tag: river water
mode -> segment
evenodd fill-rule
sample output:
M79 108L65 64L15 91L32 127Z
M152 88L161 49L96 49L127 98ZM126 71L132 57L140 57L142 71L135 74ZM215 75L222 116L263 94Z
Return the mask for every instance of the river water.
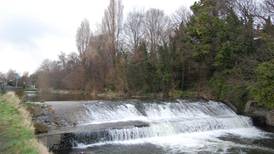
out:
M64 153L76 154L80 153L95 154L99 153L106 154L170 154L193 153L265 153L274 153L274 134L263 131L253 126L251 119L248 117L238 115L227 106L221 103L212 101L188 101L184 100L168 101L141 101L128 100L124 101L93 101L71 102L46 102L54 107L57 104L70 104L77 103L77 109L73 113L66 109L61 112L64 119L69 119L75 122L75 127L81 127L80 131L72 131L73 136L68 139L71 144L71 149L58 149L53 152L63 154ZM61 110L59 105L55 110Z

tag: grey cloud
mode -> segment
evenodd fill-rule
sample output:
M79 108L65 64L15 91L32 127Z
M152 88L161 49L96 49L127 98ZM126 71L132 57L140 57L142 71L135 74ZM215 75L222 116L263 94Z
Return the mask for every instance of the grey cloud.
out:
M42 37L47 33L53 30L47 26L42 22L39 21L35 19L23 17L12 17L8 19L1 23L0 28L0 40L6 42L11 43L15 45L29 45L33 44L33 40Z

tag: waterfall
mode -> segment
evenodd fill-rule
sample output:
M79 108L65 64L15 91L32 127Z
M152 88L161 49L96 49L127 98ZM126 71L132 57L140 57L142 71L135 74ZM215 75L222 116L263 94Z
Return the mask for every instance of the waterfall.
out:
M181 134L205 132L217 130L225 130L241 128L247 128L252 127L252 121L247 117L238 115L226 105L222 103L212 101L204 102L206 101L190 102L183 100L178 100L171 102L147 102L135 101L105 102L88 103L84 104L86 122L82 125L102 125L111 124L112 126L95 133L86 132L77 134L75 138L75 142L83 144L88 144L100 142L125 141L147 138L169 136ZM146 123L147 125L138 127L133 124L138 121ZM122 121L124 126L127 126L124 128L116 128ZM89 138L89 140L83 140L83 138ZM90 140L91 137L93 141Z
M86 104L84 105L87 111L86 114L87 114L86 119L88 122L86 124L104 123L111 122L128 121L133 120L144 120L145 118L136 108L133 104L119 104L119 105L115 103L115 104L104 102L100 102L98 103Z

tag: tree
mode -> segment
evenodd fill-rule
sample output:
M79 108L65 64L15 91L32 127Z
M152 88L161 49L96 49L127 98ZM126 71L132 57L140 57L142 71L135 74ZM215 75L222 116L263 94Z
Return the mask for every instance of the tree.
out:
M86 19L82 21L80 26L77 31L76 37L76 41L77 47L81 61L83 65L86 63L86 53L88 52L89 44L90 44L91 32L89 23L87 19Z
M120 44L119 44L122 27L123 17L123 8L122 1L120 0L110 0L109 6L108 7L105 11L104 17L102 23L102 31L106 36L107 42L109 46L110 54L113 58L117 53L120 46Z
M255 18L258 11L258 7L257 3L253 0L238 0L236 3L236 8L240 14L240 16L242 20L245 27L245 38L245 42L247 47L246 51L253 52L254 46L254 40L253 42L254 36L255 36L253 26L254 28Z
M129 88L131 91L136 93L145 92L149 91L149 89L151 78L148 78L148 73L149 73L147 69L148 60L148 56L146 44L145 42L140 42L140 44L134 52L130 55L127 69L127 80Z
M257 79L254 87L253 88L253 94L256 100L263 105L267 107L272 108L274 107L274 60L272 59L271 61L260 64L256 70L256 77Z
M9 84L13 86L17 86L16 87L18 86L18 82L20 78L20 75L14 70L9 70L6 75L6 80L7 78L8 84Z
M169 17L166 16L162 10L156 9L150 9L146 12L145 17L145 34L146 40L148 43L149 48L149 52L151 52L151 54L154 54L154 58L156 55L157 47L164 44L168 42L168 38L170 33L170 21Z
M216 69L214 65L214 60L220 46L221 40L219 36L222 29L224 23L220 17L218 16L220 12L217 1L211 0L203 0L195 3L191 8L194 16L190 20L186 32L189 37L188 44L193 52L192 53L193 58L199 65L197 69L197 75L199 79L198 82L198 87L201 87L202 82L205 82L208 77L212 75Z
M236 8L235 6L236 11L240 14L241 19L242 19L244 24L248 26L249 24L253 24L254 20L255 15L256 16L258 9L257 3L253 0L238 0L234 3L236 3Z
M6 81L6 77L5 74L0 72L0 81Z
M222 70L226 69L230 69L234 67L239 60L239 55L241 55L249 52L247 51L249 47L245 46L247 44L243 41L245 40L244 35L245 37L243 23L241 22L236 14L233 10L229 10L231 11L228 11L226 16L224 19L224 23L223 25L221 34L219 34L219 36L221 40L219 49L215 58L215 62L214 64L217 68L218 69Z
M166 45L168 44L164 44L164 45L160 47L159 52L159 68L160 74L159 72L160 78L161 90L164 94L165 97L168 97L169 92L172 88L173 87L172 78L172 64L170 60L171 59L171 55L170 48Z
M59 56L58 56L60 64L63 70L64 69L68 66L66 66L67 62L67 58L65 53L61 52Z
M196 69L191 69L190 67L195 65L190 63L194 61L193 60L193 55L192 57L193 50L190 48L189 41L190 38L187 33L187 25L185 25L181 24L175 31L175 35L171 37L171 40L169 45L171 54L171 62L173 73L173 81L175 85L174 85L176 89L185 90L188 85L188 75L190 74L190 70L194 70ZM190 81L194 82L192 81L197 80L192 75Z
M43 91L41 92L45 92L49 91L49 90L52 86L50 84L50 74L49 74L51 67L50 69L51 61L47 59L46 61L45 59L36 73L37 75L37 86Z
M24 72L19 81L18 85L21 87L26 88L26 86L30 85L29 81L30 83L29 78L29 73L28 72Z
M191 9L192 13L184 8L180 8L172 16L168 16L160 9L150 9L146 11L133 11L129 13L125 22L123 22L123 6L121 0L111 0L105 12L100 29L96 35L92 34L87 20L83 21L78 29L76 37L78 52L67 55L61 53L58 60L52 61L45 61L39 69L36 74L40 88L45 89L51 88L56 89L81 90L92 93L112 91L127 94L162 93L166 96L173 91L182 90L184 94L190 92L205 97L222 99L230 101L241 108L250 96L263 103L267 106L272 103L273 97L272 69L274 53L274 33L272 0L264 0L261 6L254 0L202 0L195 2ZM249 91L248 87L254 82L255 90ZM255 27L256 23L262 25Z
M124 81L120 80L121 78L120 74L117 72L125 72L120 70L121 69L120 65L122 60L120 54L124 54L122 52L121 35L123 23L123 8L122 1L120 0L110 0L109 6L108 7L105 11L105 13L102 22L102 32L101 36L104 41L104 43L102 47L103 52L100 54L104 56L103 59L106 58L107 60L104 65L104 67L107 67L107 71L104 74L105 83L109 86L104 88L108 89L115 90L121 90L118 88L120 88Z
M263 3L263 7L269 14L270 12L270 14L273 18L274 14L274 0L264 0Z
M78 53L73 53L75 52L71 53L64 58L65 60L65 66L64 70L65 68L67 72L69 72L73 71L75 67L80 65L81 63L78 55L76 54Z
M14 70L9 70L6 75L7 80L10 81L15 81L18 77L19 76L17 72Z
M189 21L191 16L191 12L186 8L184 7L182 7L177 10L175 12L171 17L171 21L173 26L173 29L177 29L177 31L179 27L180 29L180 26L186 26Z
M61 81L62 81L63 85L64 85L63 87L64 89L75 90L82 90L85 86L84 87L85 83L85 79L84 77L85 75L85 71L81 65L76 66L75 65L73 71L68 72Z
M127 44L128 42L129 50L132 51L133 51L137 49L141 42L144 37L144 13L140 11L134 11L129 13L126 21L124 26L124 30L126 39Z

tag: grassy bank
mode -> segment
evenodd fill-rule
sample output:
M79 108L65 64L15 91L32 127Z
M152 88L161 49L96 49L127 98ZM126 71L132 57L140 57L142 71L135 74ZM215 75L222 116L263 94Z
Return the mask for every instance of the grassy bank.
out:
M10 93L0 96L0 153L9 154L48 154L48 149L38 142L35 138L34 131L29 114L20 103L19 99L15 95L14 93Z

